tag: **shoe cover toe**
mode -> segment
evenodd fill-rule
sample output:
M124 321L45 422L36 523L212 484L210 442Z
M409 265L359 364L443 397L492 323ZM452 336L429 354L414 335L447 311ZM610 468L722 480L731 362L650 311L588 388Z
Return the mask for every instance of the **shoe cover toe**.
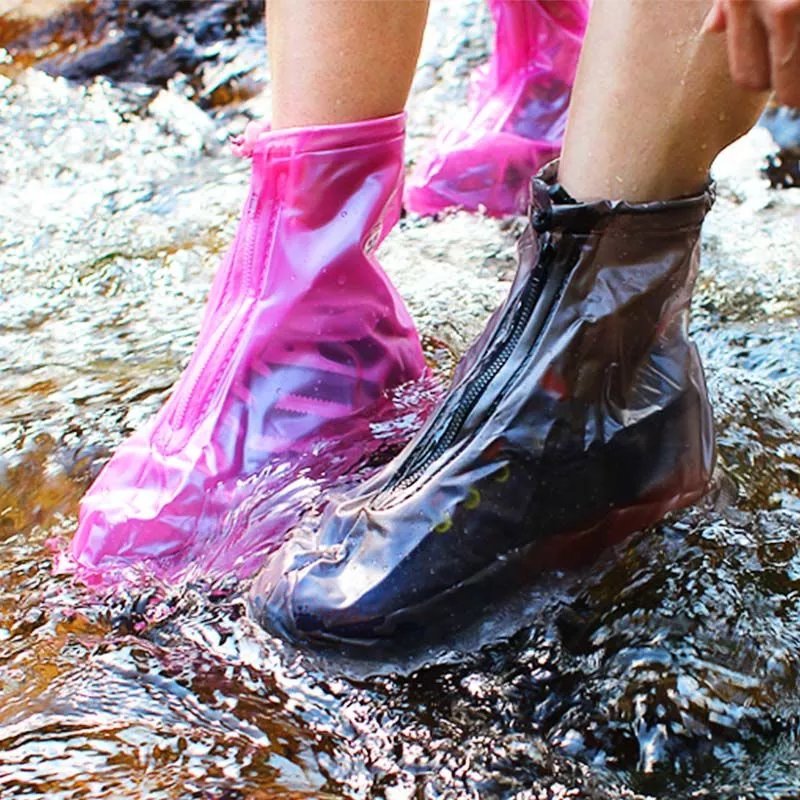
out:
M265 629L279 635L293 639L297 634L292 606L295 572L289 568L294 558L290 548L283 548L269 558L265 566L255 579L248 594L248 605L251 616Z
M180 509L158 497L159 493L136 487L129 487L107 492L97 492L86 497L82 503L79 528L72 545L76 560L84 566L96 568L107 558L161 558L181 551L196 522L196 515L187 511L181 514Z
M262 627L275 633L295 639L308 637L312 638L323 633L327 627L324 621L335 612L335 595L323 589L319 577L320 568L324 572L326 560L330 558L330 551L321 550L313 544L313 533L305 528L292 533L284 544L268 558L265 565L252 584L248 600L251 614Z

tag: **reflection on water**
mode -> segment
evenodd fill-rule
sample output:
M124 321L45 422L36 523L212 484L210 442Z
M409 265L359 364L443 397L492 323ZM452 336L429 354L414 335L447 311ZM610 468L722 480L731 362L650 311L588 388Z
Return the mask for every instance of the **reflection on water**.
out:
M254 491L215 541L203 542L178 580L141 572L105 597L51 568L74 526L78 498L114 445L156 409L188 357L210 274L232 231L246 188L245 165L225 155L224 138L245 121L234 110L210 121L179 92L113 88L100 82L83 91L35 72L0 80L0 181L0 651L0 797L83 798L596 798L792 798L800 796L800 310L800 199L769 190L757 171L763 139L744 143L719 163L720 201L708 224L694 323L714 398L723 468L739 491L727 489L716 508L695 509L639 535L584 573L554 576L456 638L403 664L357 664L295 651L250 624L241 597L246 584L229 577L259 561L264 532L277 523L286 526L299 506L315 510L323 484L300 471L287 479L278 498ZM447 328L440 293L419 291L431 273L452 274L454 287L476 287L452 313L481 318L501 285L483 266L488 245L496 257L505 235L492 221L457 218L409 227L387 244L386 261L427 332ZM353 481L381 458L382 449L405 438L425 403L402 393L381 424L373 425L363 457L345 465ZM434 13L434 24L453 10L444 3Z

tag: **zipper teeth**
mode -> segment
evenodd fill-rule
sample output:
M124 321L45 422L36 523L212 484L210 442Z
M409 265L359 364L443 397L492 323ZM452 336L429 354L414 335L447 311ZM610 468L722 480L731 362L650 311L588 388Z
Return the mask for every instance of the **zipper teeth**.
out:
M381 494L409 487L427 467L437 459L450 447L457 437L466 420L484 391L508 361L521 338L525 328L537 304L544 281L541 273L538 269L530 278L523 294L523 298L509 337L487 367L473 378L465 391L443 433L435 443L417 451L410 456L407 469L397 474L396 478L390 481ZM543 251L542 262L547 258Z
M172 418L172 428L181 428L185 422L189 406L195 398L196 389L215 350L205 354L195 371L190 389L183 394L181 401ZM246 242L246 266L244 272L245 286L249 288L252 283L252 264L255 246L255 225L254 220L258 206L258 201L255 195L251 195L248 205L248 215L250 223L248 227L248 234ZM224 338L231 323L230 318L220 333L220 338Z
M254 288L254 267L257 227L255 221L264 196L264 186L258 194L250 194L247 213L250 218L246 243L246 259L244 273L244 281L246 289ZM196 390L211 359L216 354L216 350L210 350L198 365L191 385L191 389L184 394L178 407L173 415L171 420L173 429L183 427L189 407L193 401ZM270 250L272 245L278 208L277 198L273 198L273 206L271 211L266 240ZM223 340L231 326L230 318L221 330L219 338ZM218 381L215 381L210 390L204 393L203 404L204 408L208 397L216 388ZM281 194L284 181L284 177L282 173L278 180L277 193ZM233 350L238 344L239 336L227 350ZM201 415L205 412L203 407Z

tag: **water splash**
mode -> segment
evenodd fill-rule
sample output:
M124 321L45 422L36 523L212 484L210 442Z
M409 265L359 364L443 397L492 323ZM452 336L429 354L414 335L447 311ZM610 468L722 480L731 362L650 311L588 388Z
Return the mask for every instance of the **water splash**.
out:
M188 546L179 553L158 559L106 557L97 564L85 564L75 560L63 545L57 548L56 567L58 573L71 574L106 597L114 592L135 587L139 593L162 597L165 587L186 584L201 584L213 589L223 585L235 586L239 581L250 576L263 562L268 553L279 545L288 531L302 519L320 513L329 499L362 479L402 448L422 423L442 391L441 382L430 374L421 379L401 387L359 417L325 427L307 452L291 453L272 460L260 471L246 480L218 485L205 499L209 508L229 508L220 526L206 524L201 512L196 530Z

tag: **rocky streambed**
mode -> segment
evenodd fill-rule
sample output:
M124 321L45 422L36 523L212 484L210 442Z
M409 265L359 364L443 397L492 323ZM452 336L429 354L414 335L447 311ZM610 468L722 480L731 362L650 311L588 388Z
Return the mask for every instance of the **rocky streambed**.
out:
M80 495L114 446L158 407L189 356L210 277L233 232L246 189L247 165L228 154L227 138L266 111L270 85L262 61L263 34L248 3L177 4L168 19L155 3L109 3L92 4L92 25L59 2L39 3L37 20L0 6L3 36L23 43L4 52L0 85L0 757L0 796L63 798L603 798L795 798L800 791L800 191L773 189L760 172L766 154L776 149L766 130L757 129L722 155L715 166L720 198L706 226L703 269L695 301L693 327L707 367L727 488L714 507L695 508L633 538L585 573L549 576L515 609L488 609L485 624L410 664L355 666L292 651L254 627L244 614L240 585L191 577L176 586L136 586L105 599L53 570L54 554L72 534ZM458 214L436 221L405 219L384 246L381 257L417 319L433 363L444 375L509 286L519 219L505 223ZM438 121L451 119L463 104L469 69L486 57L491 27L482 3L435 3L410 106L409 160L427 146ZM134 60L101 55L115 25ZM222 11L222 25L197 34L213 7ZM193 56L173 52L178 40Z

